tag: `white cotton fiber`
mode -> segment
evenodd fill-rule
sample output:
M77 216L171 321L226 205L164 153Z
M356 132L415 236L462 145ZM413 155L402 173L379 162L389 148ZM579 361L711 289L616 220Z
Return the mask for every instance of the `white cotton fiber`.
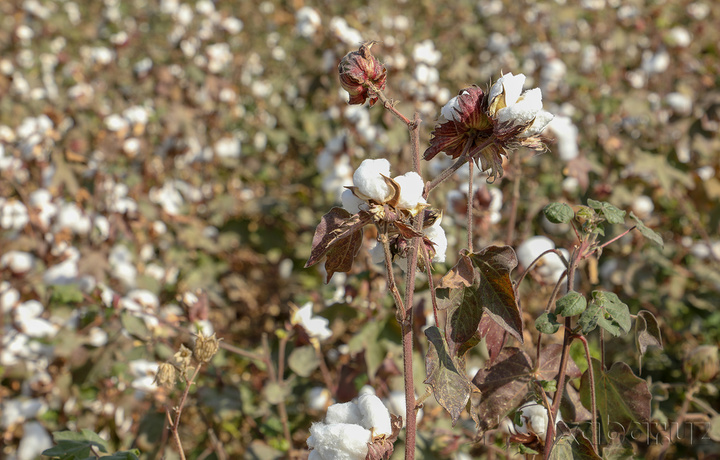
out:
M435 256L433 257L432 262L436 262L441 263L445 262L448 243L444 229L440 225L440 219L431 226L424 229L424 235L434 243Z
M352 402L347 402L345 403L339 403L331 405L327 410L325 421L326 424L334 424L338 423L355 424L359 425L361 423L362 417L361 413L357 405Z
M400 186L400 198L398 204L398 208L409 209L413 209L420 203L425 203L426 201L421 197L424 189L424 183L420 175L415 172L409 172L401 176L394 177L395 182Z
M362 426L368 429L373 429L374 436L383 435L390 436L392 432L390 416L388 410L382 402L377 396L368 394L358 397L357 404L362 415Z
M364 460L367 455L368 449L367 445L371 440L371 432L360 425L340 423L332 424L314 423L310 429L310 436L307 441L308 446L314 449L317 454L313 457L322 460Z
M345 188L341 195L341 199L342 205L344 209L352 214L358 213L361 205L362 205L366 202L359 198L350 190Z
M498 120L501 122L513 121L514 124L521 125L531 122L542 108L542 96L540 88L535 88L525 92L520 100L516 103L501 109L497 111Z
M441 109L441 115L447 120L452 120L459 121L459 104L458 100L459 96L455 96L448 101Z
M372 159L365 159L353 174L353 181L355 185L363 195L380 202L383 202L388 199L391 192L390 188L382 176L390 177L390 164L388 160L384 159L370 160Z

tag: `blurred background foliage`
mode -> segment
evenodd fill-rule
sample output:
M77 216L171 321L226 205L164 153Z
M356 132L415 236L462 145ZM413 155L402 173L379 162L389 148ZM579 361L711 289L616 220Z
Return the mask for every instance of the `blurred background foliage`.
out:
M310 422L321 419L328 401L317 403L313 388L332 382L335 401L348 401L367 383L382 397L402 388L400 337L381 271L362 251L352 273L325 284L320 269L303 269L318 218L336 204L355 167L365 158L389 158L396 175L410 169L407 129L380 107L347 107L335 73L339 59L366 38L379 41L372 51L389 68L387 93L405 115L420 111L425 146L441 106L461 89L474 83L484 89L504 72L525 73L528 87L542 87L545 108L565 122L546 132L548 152L517 151L508 161L505 178L480 187L476 203L477 247L506 241L516 247L532 235L547 235L560 247L572 247L572 230L543 221L540 210L553 200L582 205L588 197L634 211L665 238L661 251L634 233L607 247L597 265L583 267L579 290L615 290L634 313L645 308L660 318L665 350L652 349L644 360L643 374L653 386L655 419L672 421L682 402L688 377L681 364L698 345L717 345L720 340L720 154L720 5L711 1L518 1L396 2L111 0L95 1L12 0L0 2L0 174L3 332L0 394L4 458L35 458L28 439L46 443L48 431L93 428L119 448L139 447L146 458L175 458L164 433L164 407L175 395L141 384L137 363L166 360L199 324L211 325L227 346L203 375L184 416L183 441L191 458L274 458L291 448L303 449ZM459 452L488 455L482 446L472 447L473 422L451 429L448 418L429 398L420 427L420 458L449 458ZM311 301L334 335L320 345L328 367L326 376L315 360L295 362L291 352L310 346L306 335L288 325L292 307ZM462 210L452 210L451 196L462 191L460 178L432 193L431 203L445 210L444 226L449 235L448 268L463 243ZM232 351L238 349L262 354L261 336L268 334L273 362L278 363L277 330L289 335L287 383L269 387L267 363ZM536 276L521 287L529 334L553 287ZM638 366L631 338L609 341L608 359ZM674 456L691 458L717 446L681 444L672 445ZM707 383L696 395L708 407L720 405L716 386ZM419 284L418 332L428 309L427 284ZM290 447L274 402L284 399L288 408ZM499 189L500 205L491 210L485 194ZM418 394L424 393L422 357L418 353ZM513 196L517 197L515 227L509 232ZM49 332L38 335L32 320L41 320ZM426 180L443 168L425 164ZM484 357L480 350L472 363L481 367ZM625 229L607 228L608 239ZM208 302L191 297L201 289ZM436 277L447 270L436 264Z

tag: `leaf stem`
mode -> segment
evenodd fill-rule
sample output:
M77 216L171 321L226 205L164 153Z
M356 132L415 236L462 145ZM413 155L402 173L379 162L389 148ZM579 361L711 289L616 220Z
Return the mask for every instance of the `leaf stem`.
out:
M587 362L588 362L588 371L590 387L591 399L592 427L592 443L595 453L598 453L598 445L599 447L597 429L597 410L595 388L594 370L592 364L590 352L587 340L583 335L576 335L575 337L583 343Z
M383 91L377 88L374 84L370 82L366 82L368 88L372 91L377 95L379 100L383 103L384 108L389 111L405 123L409 127L413 126L413 122L411 121L401 113L394 107L394 101L390 100L384 95Z
M468 164L469 168L468 185L468 191L467 220L467 242L468 250L471 254L473 251L473 206L474 202L473 183L473 168L474 164L471 160Z

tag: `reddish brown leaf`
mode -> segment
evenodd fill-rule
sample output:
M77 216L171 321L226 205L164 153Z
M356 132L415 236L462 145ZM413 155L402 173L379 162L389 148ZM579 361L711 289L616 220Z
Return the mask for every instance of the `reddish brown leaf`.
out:
M489 357L486 363L486 367L491 366L497 359L505 344L507 336L507 332L497 323L491 319L489 315L483 315L483 316L478 327L479 334L485 339Z
M362 240L362 228L372 220L369 213L362 211L354 215L339 207L335 207L323 216L315 232L312 244L311 255L305 265L306 268L311 266L321 261L323 257L328 256L325 267L328 274L327 282L335 272L346 272L350 270L352 262L360 247Z
M495 321L520 342L523 343L523 324L520 309L515 296L510 273L518 264L517 258L513 249L509 246L490 246L477 253L470 256L474 265L478 268L480 274L479 295L479 300L485 310L490 316Z
M438 285L438 288L445 288L452 289L466 287L470 287L474 282L476 275L471 259L466 255L462 255L456 265L450 269L442 279Z
M482 393L482 399L477 408L477 415L481 422L479 427L479 434L496 427L507 415L518 407L525 399L532 379L530 375L532 368L531 358L523 351L516 348L505 348L501 352L497 363L491 367L478 371L472 382Z

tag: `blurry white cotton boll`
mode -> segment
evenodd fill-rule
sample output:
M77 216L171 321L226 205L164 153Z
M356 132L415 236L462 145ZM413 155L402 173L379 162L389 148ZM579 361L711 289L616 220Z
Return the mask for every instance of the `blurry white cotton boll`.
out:
M296 33L301 36L308 38L314 36L321 24L321 19L319 13L313 8L308 6L304 6L297 11L295 16L296 20Z
M691 98L681 93L677 92L673 92L666 95L665 100L666 104L676 113L680 115L687 115L691 113L692 109L692 102Z
M78 263L80 259L80 251L74 247L68 247L62 253L64 260L47 268L47 269L43 274L43 281L49 285L65 285L74 283L77 281L78 273Z
M338 17L333 17L330 22L330 29L335 36L349 46L357 46L364 41L361 33L348 25L345 19Z
M43 425L35 421L27 422L23 425L23 434L18 447L16 455L16 460L33 460L39 457L43 451L52 447L53 443L50 435Z
M27 273L33 268L35 263L34 256L27 252L10 250L0 257L0 268L7 268L16 275L21 275Z
M392 390L384 401L390 413L403 417L403 428L406 424L405 415L406 417L406 404L405 393L402 391ZM423 410L419 409L416 414L416 422L419 422L423 416Z
M10 283L6 281L2 281L0 284L0 314L8 312L14 308L18 303L20 298L20 294Z
M135 377L130 386L136 390L137 390L135 397L140 400L144 395L144 393L150 393L157 390L157 386L153 383L159 366L157 362L141 359L128 362L131 374Z
M241 143L238 138L224 137L217 141L214 145L214 149L215 153L218 158L223 158L236 159L240 157L241 153Z
M665 72L668 68L670 64L670 56L665 48L660 48L657 52L653 53L648 50L643 53L641 68L648 74L659 74Z
M543 253L556 248L553 241L544 236L534 236L529 238L518 247L516 252L520 265L526 268L538 257ZM541 258L535 265L535 271L542 277L545 282L557 282L565 269L565 265L557 254L548 253ZM560 251L567 258L569 255L566 250L562 249Z
M56 231L62 229L70 229L74 234L83 235L88 234L91 228L91 220L77 204L70 202L61 205L56 218L55 227Z
M29 215L26 206L18 200L8 200L0 197L0 227L7 230L17 231L22 230L29 221Z
M632 210L638 217L642 219L646 218L650 216L654 209L654 204L651 198L645 195L640 195L634 199L631 205Z
M21 423L26 420L40 416L48 409L47 404L42 400L38 398L33 399L18 398L14 399L5 399L0 406L0 427L7 429L13 425Z
M435 48L434 43L429 39L427 39L422 42L415 44L413 51L413 59L417 62L426 64L431 67L437 65L442 57L442 53Z
M563 116L556 116L547 125L548 129L554 133L556 137L558 155L562 161L569 161L577 157L579 153L578 146L578 129L569 117Z
M327 388L321 387L313 387L308 393L306 400L308 407L313 410L324 410L328 404L331 400L331 396L330 392Z

